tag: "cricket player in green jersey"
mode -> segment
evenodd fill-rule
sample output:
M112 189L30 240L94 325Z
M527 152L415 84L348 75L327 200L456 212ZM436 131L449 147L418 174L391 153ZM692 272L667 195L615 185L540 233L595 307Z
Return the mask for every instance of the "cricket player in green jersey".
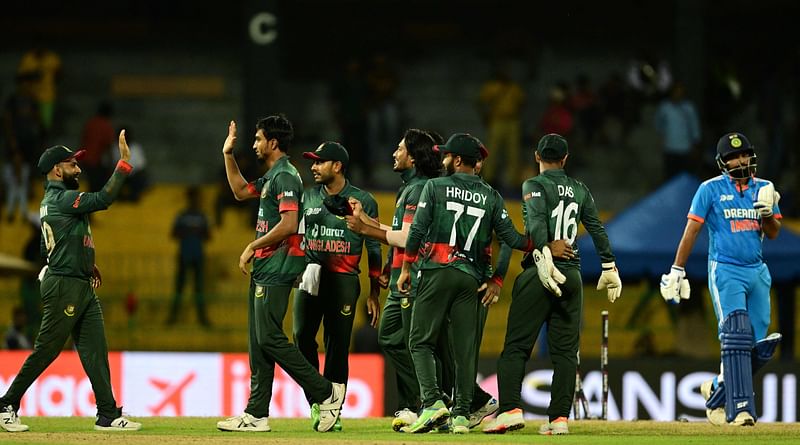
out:
M94 212L107 209L118 195L125 179L132 170L129 150L123 129L119 135L119 150L120 158L111 177L99 192L80 192L78 181L81 171L77 161L85 154L83 150L75 152L62 145L49 148L39 157L38 169L45 177L45 193L40 206L40 215L42 231L42 254L47 256L48 263L39 275L43 310L41 326L32 353L26 360L5 394L0 399L0 430L11 432L21 432L29 429L16 414L23 396L31 385L58 356L66 341L71 335L83 367L91 383L97 406L97 415L94 429L106 431L135 431L141 429L141 424L127 419L116 403L112 389L102 309L95 291L102 283L100 272L95 263L95 249L88 216Z
M530 240L516 231L499 194L475 174L475 164L489 154L479 139L461 132L450 137L447 143L435 148L444 154L443 163L447 176L431 179L424 186L409 234L404 261L396 284L401 292L409 292L411 265L419 259L420 276L412 316L409 346L420 386L423 410L416 422L402 431L417 433L429 431L442 425L451 415L441 398L442 393L436 378L436 346L441 329L449 329L450 345L455 363L455 387L452 428L453 433L469 432L469 416L476 376L475 365L478 306L477 290L485 278L487 257L486 250L491 242L493 232L511 247L522 250L533 250Z
M487 257L486 266L485 281L478 290L478 297L482 303L478 306L478 328L476 332L476 351L480 350L485 325L488 315L489 308L498 301L510 261L512 250L503 240L499 241L500 248L496 267L492 267L492 248L488 247L486 253ZM488 393L476 382L474 386L474 393L470 409L469 424L470 429L477 427L484 419L496 413L500 407L498 401ZM453 386L452 377L455 364L448 348L443 346L448 344L447 333L443 331L438 351L442 359L442 378L440 383L445 392L451 394ZM563 257L571 252L571 247L562 240L558 240L548 244L554 256ZM476 162L475 174L480 176L483 160ZM475 358L477 370L479 356L476 352Z
M322 432L331 430L338 420L345 393L345 385L331 382L323 377L288 340L283 331L283 322L288 306L289 295L295 279L302 271L305 263L301 246L302 237L298 233L303 189L300 175L287 156L294 133L292 123L285 116L273 115L258 121L253 146L257 159L266 165L268 171L255 182L247 182L242 175L233 154L236 138L236 125L232 120L222 149L228 182L237 200L259 199L259 208L256 226L256 239L246 246L237 263L243 274L248 274L247 264L252 260L248 305L249 353L251 373L250 395L247 406L242 414L217 423L218 430L227 431L266 432L271 430L268 421L275 367L276 363L304 389L312 406L313 429Z
M325 362L323 374L330 381L346 384L349 372L348 357L356 304L360 294L359 264L365 245L368 259L370 289L366 304L371 317L370 324L376 327L380 311L378 277L381 271L381 254L379 242L348 230L344 217L349 207L348 199L352 197L360 201L369 217L378 218L377 203L372 195L350 184L345 175L349 160L348 152L342 145L335 142L324 142L315 151L302 153L305 158L313 160L311 170L317 186L305 191L303 203L304 216L301 225L305 244L306 267L294 302L294 342L314 368L319 368L317 336L320 326L324 325Z
M525 181L522 188L523 202L523 214L526 232L537 246L546 246L525 257L522 271L515 281L508 321L504 349L498 362L498 384L501 414L483 430L487 433L500 433L525 427L520 397L526 362L529 358L541 327L547 321L547 339L554 370L551 388L551 401L547 411L550 420L539 429L540 435L568 434L567 421L573 400L583 298L579 252L575 248L565 259L559 258L555 261L546 243L556 240L564 240L572 247L577 236L578 222L582 223L591 237L602 261L603 270L597 286L598 290L606 289L608 300L612 303L620 296L622 286L607 236L588 188L581 182L566 175L564 168L568 154L567 140L556 134L548 134L539 141L535 156L541 174Z
M379 325L379 345L396 372L398 395L398 406L391 427L396 431L416 421L420 403L419 386L408 346L408 337L417 279L416 268L412 266L411 285L413 291L407 295L398 291L397 282L404 256L404 249L422 189L429 178L439 177L441 166L440 155L432 149L435 144L434 138L427 132L417 129L409 129L405 133L393 155L393 170L399 173L403 182L397 193L395 211L391 226L385 226L365 213L360 202L352 198L350 202L354 210L353 215L345 217L350 230L388 245L390 249L383 276L390 292L384 306Z

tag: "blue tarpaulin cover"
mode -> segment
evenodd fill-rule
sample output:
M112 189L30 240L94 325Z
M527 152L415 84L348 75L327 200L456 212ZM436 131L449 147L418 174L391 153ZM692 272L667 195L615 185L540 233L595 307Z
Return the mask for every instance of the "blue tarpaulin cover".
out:
M658 280L663 273L667 273L673 262L678 245L684 230L691 201L701 181L689 174L681 174L617 215L605 224L618 269L623 280L648 278ZM763 239L763 255L775 282L800 281L800 237L783 226L776 240ZM687 276L693 280L707 278L708 230L704 227L699 234L686 266ZM581 259L582 274L585 281L596 280L601 271L601 265L590 236L583 234L577 241Z

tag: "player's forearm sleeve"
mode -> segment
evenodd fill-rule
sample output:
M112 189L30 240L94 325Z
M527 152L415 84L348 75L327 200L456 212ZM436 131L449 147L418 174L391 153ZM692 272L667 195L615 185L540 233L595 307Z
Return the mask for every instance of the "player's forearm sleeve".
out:
M540 248L548 243L548 230L547 226L548 216L544 194L544 190L532 180L528 180L523 185L522 193L523 195L523 213L525 233L532 242L534 248Z
M391 270L391 266L394 253L394 249L390 245L387 254L386 261L384 264L383 269L383 273L388 275L389 274Z
M528 237L518 232L509 218L497 220L495 227L495 230L500 240L510 247L518 250L529 251L533 249L533 244Z
M366 237L365 242L366 246L369 271L369 277L378 277L381 273L381 249L380 242L373 238ZM367 215L377 220L378 218L378 208L377 203L371 195L367 195L367 199L363 200L364 209Z
M593 198L589 195L581 216L581 221L592 239L596 250L602 262L611 262L616 260L611 250L609 240L606 231L599 218L594 202Z
M369 271L369 277L378 277L381 273L381 251L380 242L374 239L370 238L366 238L365 240L367 251L367 255Z
M120 160L117 164L115 170L107 182L101 190L97 192L81 193L74 191L64 193L59 204L59 209L65 213L76 214L84 214L106 209L108 208L118 195L124 183L125 178L131 173L132 167L127 162Z
M405 261L412 263L416 261L420 245L428 230L432 221L432 212L433 202L432 197L433 187L430 181L424 186L420 199L409 233L405 248Z
M500 241L500 250L497 263L495 270L494 275L504 279L507 273L509 266L512 252L512 248L506 244L502 241Z

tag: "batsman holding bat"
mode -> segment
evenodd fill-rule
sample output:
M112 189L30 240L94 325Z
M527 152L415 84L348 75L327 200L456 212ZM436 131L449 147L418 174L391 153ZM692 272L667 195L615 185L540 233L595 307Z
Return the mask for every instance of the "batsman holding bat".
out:
M716 160L722 174L702 183L695 194L688 215L688 220L670 272L661 276L661 295L668 301L679 302L690 297L690 285L685 276L684 268L701 227L706 224L710 237L708 259L708 284L715 314L718 321L718 335L721 345L721 372L716 378L701 384L701 394L706 398L707 418L714 425L730 424L742 426L753 426L756 419L752 377L772 356L781 338L781 334L766 335L770 319L770 296L771 276L762 256L762 243L764 236L774 240L779 234L781 216L778 204L780 196L770 181L755 177L757 167L755 148L743 134L734 132L723 136L718 140Z
M583 294L578 248L557 253L562 256L554 261L554 255L548 242L562 240L573 247L578 231L578 222L583 223L591 237L602 261L603 270L597 286L598 290L606 289L609 302L613 302L620 296L622 287L606 232L599 219L593 198L585 184L566 175L563 169L568 155L567 141L560 135L548 134L539 141L535 154L540 171L539 175L526 181L522 186L524 220L527 233L536 246L545 246L540 250L535 250L523 260L523 270L517 278L513 288L504 348L498 363L498 385L501 414L483 431L487 433L500 433L525 427L520 397L526 362L529 358L541 327L546 321L548 325L547 338L554 369L550 404L547 410L549 421L541 426L539 433L546 435L568 434L567 420L571 408L575 389Z

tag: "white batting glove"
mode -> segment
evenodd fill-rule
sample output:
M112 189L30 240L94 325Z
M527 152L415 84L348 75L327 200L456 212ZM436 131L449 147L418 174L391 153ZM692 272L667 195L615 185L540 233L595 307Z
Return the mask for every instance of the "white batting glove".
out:
M757 199L754 203L754 207L758 212L762 218L767 218L773 216L773 207L777 204L780 199L780 194L774 190L774 186L771 182L760 188L758 192Z
M537 269L539 278L545 288L556 296L560 297L562 294L558 284L563 284L566 280L566 278L554 265L551 252L548 246L544 246L541 252L537 249L533 251L533 256Z
M598 290L606 289L609 302L614 303L615 300L620 297L622 288L621 280L617 269L614 262L607 263L602 263L602 272L596 288Z
M690 287L689 282L685 277L685 271L683 267L673 265L669 273L662 275L660 286L660 291L662 296L667 302L678 303L682 300L690 298Z
M37 279L38 277L38 281L43 281L45 275L48 269L48 265L44 265L38 274Z

